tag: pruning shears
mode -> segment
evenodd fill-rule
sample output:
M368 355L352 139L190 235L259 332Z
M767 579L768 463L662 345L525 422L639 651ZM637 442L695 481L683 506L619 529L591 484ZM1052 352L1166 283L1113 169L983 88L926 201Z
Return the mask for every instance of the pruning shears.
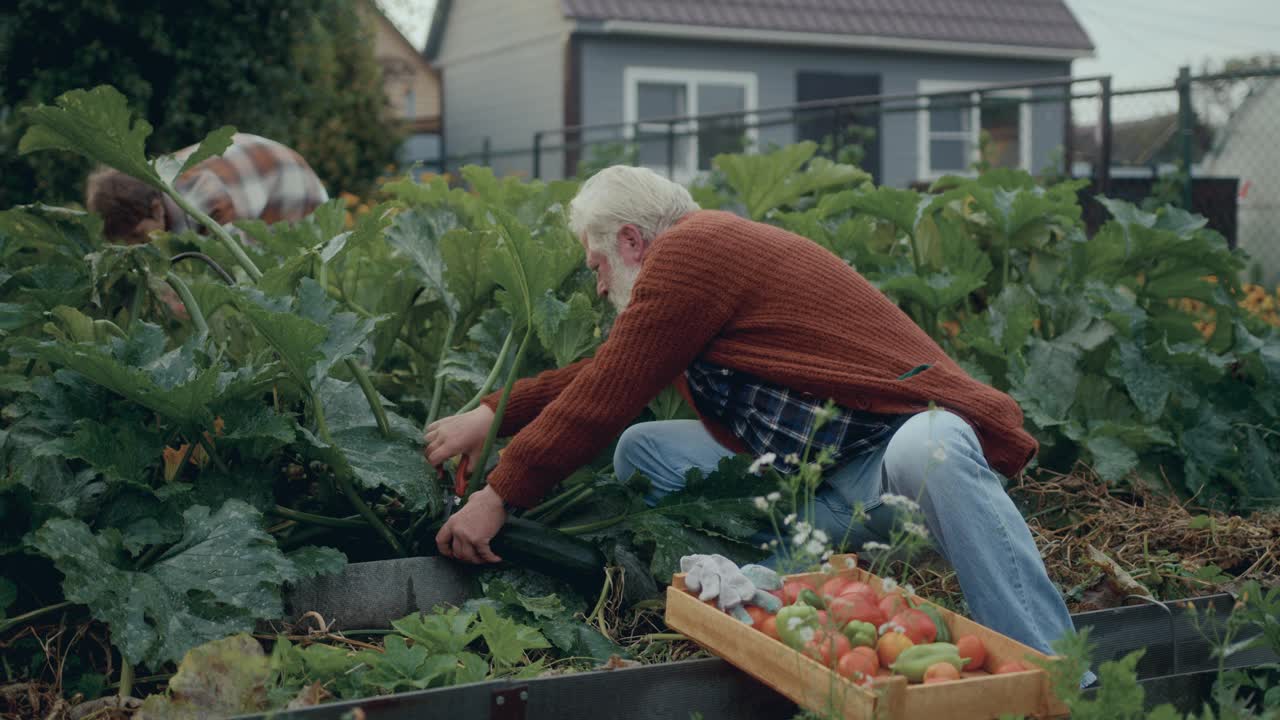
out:
M455 504L455 498L465 497L467 486L467 479L469 471L470 459L465 453L460 459L454 475L454 485L451 491L447 488L443 490L443 499L444 509L443 518L446 522L452 514ZM444 475L443 464L435 466L437 473Z

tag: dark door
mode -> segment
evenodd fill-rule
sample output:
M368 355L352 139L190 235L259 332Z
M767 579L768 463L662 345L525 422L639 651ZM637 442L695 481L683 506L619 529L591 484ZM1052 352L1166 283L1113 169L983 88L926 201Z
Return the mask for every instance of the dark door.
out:
M798 140L811 140L820 143L832 137L839 146L859 145L863 150L862 168L872 174L878 183L881 177L880 116L875 106L868 105L851 108L797 111ZM815 71L799 71L797 75L797 102L849 97L879 95L881 91L881 76L873 74L851 74ZM836 130L842 128L845 132L837 136Z

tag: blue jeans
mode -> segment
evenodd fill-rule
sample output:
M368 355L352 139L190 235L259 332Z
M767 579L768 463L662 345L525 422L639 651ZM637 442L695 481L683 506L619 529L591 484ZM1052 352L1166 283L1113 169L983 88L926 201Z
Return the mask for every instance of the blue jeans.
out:
M918 413L899 427L887 442L831 472L817 490L811 524L836 541L845 537L845 546L856 551L867 541L888 542L899 510L879 500L884 492L917 499L935 549L954 567L973 620L1051 655L1050 644L1073 626L1062 596L1050 580L1027 525L983 455L975 432L961 417L943 410ZM618 477L625 480L638 470L652 481L647 501L652 505L663 495L683 489L685 473L694 468L709 471L732 452L716 442L698 420L646 422L629 427L618 440L613 463ZM868 518L854 519L853 504L860 501Z

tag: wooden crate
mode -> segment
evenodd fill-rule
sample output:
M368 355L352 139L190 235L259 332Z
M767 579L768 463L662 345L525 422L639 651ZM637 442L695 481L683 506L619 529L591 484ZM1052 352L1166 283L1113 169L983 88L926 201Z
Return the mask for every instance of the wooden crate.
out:
M818 662L751 628L711 605L701 602L685 588L684 574L676 574L667 592L666 624L807 709L850 720L887 719L891 720L994 719L1006 714L1045 718L1067 717L1067 708L1053 695L1048 673L1041 669L998 675L966 675L959 680L933 684L908 684L903 676L878 677L872 690L858 686ZM1003 662L1048 656L935 604L955 636L974 634L982 640L987 650L986 669L991 670ZM882 593L881 578L856 567L853 555L837 555L830 560L839 577L866 582ZM819 586L832 576L814 572L785 578L808 580Z

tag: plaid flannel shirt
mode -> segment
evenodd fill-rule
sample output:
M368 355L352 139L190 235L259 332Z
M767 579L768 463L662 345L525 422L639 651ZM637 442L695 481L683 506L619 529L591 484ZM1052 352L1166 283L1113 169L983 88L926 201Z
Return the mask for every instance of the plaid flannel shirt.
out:
M812 436L810 460L816 458L819 451L828 447L835 467L886 440L906 417L857 411L836 405L834 415L814 433L816 417L826 403L815 397L764 382L735 371L696 360L686 371L690 392L700 411L724 424L757 456L771 452L777 454L773 466L784 474L794 472L799 466L785 459L792 455L803 458L806 445Z
M313 170L299 154L280 143L256 135L237 133L224 153L201 162L176 179L173 186L187 201L222 225L241 219L260 219L268 223L284 220L299 220L330 198ZM202 227L174 204L169 207L169 230L176 233L188 230L198 230ZM179 160L185 160L198 146L192 146L174 153Z

